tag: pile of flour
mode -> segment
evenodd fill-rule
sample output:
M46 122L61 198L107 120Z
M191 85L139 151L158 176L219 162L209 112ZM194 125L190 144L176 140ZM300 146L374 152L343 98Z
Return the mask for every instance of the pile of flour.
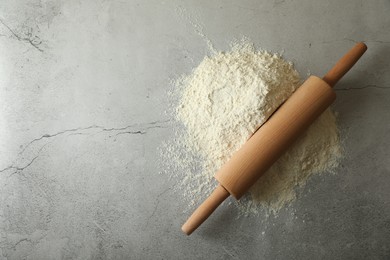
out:
M271 115L302 83L298 73L290 62L285 61L281 56L262 50L258 51L248 41L232 44L230 52L220 52L205 58L191 74L182 77L175 82L174 96L176 100L174 114L178 122L183 128L177 132L175 140L166 144L163 150L164 161L169 162L169 170L179 181L179 186L190 202L197 204L214 189L213 175L246 141L258 127L262 125ZM332 170L337 164L341 151L335 117L329 108L292 147L272 167L250 190L250 196L237 204L244 213L256 212L260 207L276 212L296 197L295 187L304 185L307 179L313 174Z

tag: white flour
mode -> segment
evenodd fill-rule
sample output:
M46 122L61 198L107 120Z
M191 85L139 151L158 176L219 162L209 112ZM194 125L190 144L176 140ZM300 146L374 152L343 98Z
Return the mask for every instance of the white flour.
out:
M163 152L169 167L169 171L180 180L180 186L192 203L199 203L215 186L212 180L215 173L246 141L255 130L268 119L271 115L295 90L301 83L299 75L291 63L284 60L279 56L265 51L256 51L253 45L244 42L233 44L230 52L224 53L220 52L211 57L206 57L192 73L176 81L176 87L174 93L179 100L175 112L177 120L184 125L184 130L177 133L176 139L165 147ZM293 146L286 153L253 187L250 191L252 197L245 198L237 204L244 213L256 212L260 207L265 207L275 212L294 199L296 195L294 188L298 186L303 186L311 174L327 171L337 166L337 160L341 155L337 128L334 114L328 109Z

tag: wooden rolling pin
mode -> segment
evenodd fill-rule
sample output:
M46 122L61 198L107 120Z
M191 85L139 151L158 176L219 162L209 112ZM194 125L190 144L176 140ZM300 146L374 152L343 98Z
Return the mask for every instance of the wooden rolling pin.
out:
M332 104L336 97L332 88L352 67L367 50L367 46L363 43L357 43L348 53L344 55L328 73L321 79L315 76L310 76L293 94L254 134L232 157L216 174L215 177L219 184L209 197L200 205L182 227L183 232L189 235L201 225L224 200L232 194L238 200L256 182L287 149L315 120L319 116Z

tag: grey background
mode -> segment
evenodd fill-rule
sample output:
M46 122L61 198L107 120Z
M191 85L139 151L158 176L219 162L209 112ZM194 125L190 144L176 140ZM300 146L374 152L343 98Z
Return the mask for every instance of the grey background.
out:
M91 0L81 1L1 0L0 8L0 259L390 259L390 253L390 62L390 1L340 1L279 0L273 1L123 1ZM313 177L305 188L299 190L299 198L275 217L255 216L237 219L238 213L234 205L224 204L193 236L187 237L180 232L180 226L188 216L188 207L175 188L176 180L160 174L158 145L173 136L170 118L162 113L169 105L166 96L170 79L191 71L207 53L207 45L190 21L201 25L205 36L220 50L227 50L229 42L244 35L252 39L257 46L272 51L284 51L284 57L293 61L304 77L308 73L323 75L339 57L357 41L364 40L370 48L363 58L336 88L338 98L333 107L338 112L346 156L334 175L325 174Z

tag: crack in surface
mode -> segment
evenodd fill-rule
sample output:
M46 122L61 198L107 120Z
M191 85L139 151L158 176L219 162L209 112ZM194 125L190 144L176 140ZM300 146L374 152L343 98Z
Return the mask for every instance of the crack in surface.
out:
M147 133L146 130L158 128L165 128L164 126L158 125L172 121L170 120L164 120L162 121L153 121L148 123L140 124L133 124L123 127L113 128L109 128L102 126L97 125L93 125L86 127L82 127L69 129L65 130L52 134L45 134L27 143L19 153L19 156L23 154L26 150L28 148L33 144L41 140L51 138L68 133L71 133L71 135L89 135L86 133L79 132L91 129L101 129L101 132L106 132L127 130L133 127L138 127L142 130L118 132L115 136L119 135L128 134L138 134L143 135ZM48 143L44 144L39 150L37 154L29 163L22 167L16 166L15 167L15 163L0 170L0 173L13 169L14 170L8 177L8 178L17 173L26 169L38 158L40 153L43 149Z
M12 246L10 247L14 250L16 250L16 248L19 244L23 242L27 242L31 243L33 242L29 239L27 238L23 238L18 241Z
M172 189L173 186L172 186L168 188L163 191L157 195L157 200L156 200L154 209L152 213L148 218L146 222L146 226L148 226L150 221L155 214L160 203L161 196L165 194L167 192Z
M138 134L143 135L147 133L144 131L127 131L125 132L120 132L115 135L116 136L124 134Z
M386 41L376 40L368 40L365 42L369 42L380 43L389 44L390 42L390 41Z
M29 35L32 33L29 33L28 37L24 37L18 34L13 30L1 19L0 18L0 23L9 30L10 33L19 41L23 41L28 43L36 49L41 52L43 52L43 48L42 50L39 46L42 42L39 38L40 37L35 36L34 38L31 38L32 35ZM39 39L39 42L35 42L34 39Z
M70 132L73 132L86 130L94 128L98 128L100 126L96 126L94 125L92 126L91 126L83 128L75 128L62 131L58 132L54 134L45 134L38 138L36 138L31 141L25 145L21 152L20 151L19 155L23 154L28 147L34 143L43 139L48 138L54 137L60 135Z
M39 156L38 154L37 156L36 156L28 163L24 166L22 167L20 167L12 165L5 168L1 170L0 171L1 172L8 171L6 170L14 169L15 171L8 176L8 178L15 174L16 173L20 171L22 171L29 167Z
M100 230L105 233L106 233L106 230L103 228L98 224L97 223L94 219L92 222L99 230Z
M137 130L139 131L130 131L120 132L115 135L116 136L124 134L138 134L143 135L147 133L147 131ZM146 130L158 128L165 128L167 127L159 126L153 126L149 127L145 127L144 130Z
M386 89L390 89L390 87L383 87L376 85L372 84L370 85L366 85L362 87L359 88L359 87L342 88L335 88L335 91L340 91L357 90L371 88Z
M21 152L20 151L19 155L24 153L26 149L34 143L41 140L46 138L50 138L70 132L77 132L72 135L74 135L78 134L82 135L82 133L77 133L78 131L82 131L92 129L101 129L102 132L118 131L125 130L129 129L129 128L138 126L141 128L147 129L160 128L165 128L162 126L153 126L159 123L166 123L170 121L171 120L166 120L162 121L155 121L148 123L144 124L147 125L154 125L150 127L142 127L142 125L138 124L134 124L123 127L115 128L107 128L103 126L95 125L90 125L92 126L81 128L83 127L64 130L53 134L45 134L39 137L34 139L25 145Z
M0 169L0 173L10 169L15 169L15 171L10 174L7 178L9 178L15 174L24 170L30 166L31 166L34 161L38 158L41 152L50 142L49 142L45 144L39 149L39 150L36 156L28 163L23 167L15 166L14 167L14 163L11 165L1 170Z
M16 170L7 177L8 178L9 178L13 175L24 170L30 166L39 156L41 152L50 142L49 142L45 144L38 150L38 151L36 156L27 164L23 167L14 166L14 163L11 165L1 170L0 169L0 173L7 170L11 169L15 169Z
M162 121L154 121L147 123L143 124L134 124L123 127L117 128L106 128L101 126L97 126L97 127L102 129L102 131L117 131L126 130L132 127L136 127L137 126L140 128L150 129L153 128L164 128L161 126L153 126L160 123L166 123L172 121L170 120L164 120ZM152 125L151 127L147 127L147 125Z

